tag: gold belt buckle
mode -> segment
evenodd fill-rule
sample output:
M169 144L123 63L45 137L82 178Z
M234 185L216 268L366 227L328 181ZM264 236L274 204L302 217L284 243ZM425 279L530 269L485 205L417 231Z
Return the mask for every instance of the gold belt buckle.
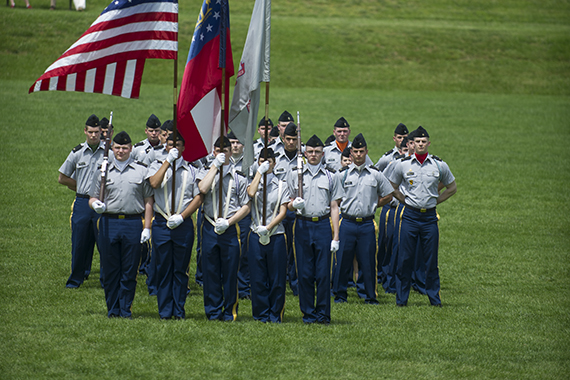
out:
M125 215L118 215L118 219L125 219Z
M361 217L357 217L356 220L358 222L362 222L363 220L363 218Z
M427 210L425 208L421 208L420 211L421 213L425 213Z
M319 221L319 217L313 217L310 219L314 222L315 222Z

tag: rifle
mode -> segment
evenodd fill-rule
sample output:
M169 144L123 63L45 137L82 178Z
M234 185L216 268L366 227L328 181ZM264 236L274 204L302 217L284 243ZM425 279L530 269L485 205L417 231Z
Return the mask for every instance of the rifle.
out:
M101 181L99 199L102 202L104 202L104 197L106 180L108 172L108 167L109 159L108 159L111 142L111 137L114 131L113 130L112 122L113 118L113 113L111 110L109 123L107 136L105 138L105 144L104 155L102 164L101 169Z
M297 110L297 139L298 137L297 146L298 151L297 154L297 162L298 184L298 197L303 198L303 159L301 139L301 133L300 114Z

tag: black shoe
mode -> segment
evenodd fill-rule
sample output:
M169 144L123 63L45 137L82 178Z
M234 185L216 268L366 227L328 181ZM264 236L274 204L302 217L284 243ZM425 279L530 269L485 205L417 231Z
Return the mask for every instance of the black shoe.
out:
M119 318L119 315L117 314L111 314L107 317L110 319L117 318Z
M406 307L407 305L407 303L403 304L398 304L397 302L396 306L399 307Z
M379 305L379 302L376 300L366 300L365 302L366 304L375 305Z
M431 306L436 307L442 308L442 304L440 303L438 304L431 304Z

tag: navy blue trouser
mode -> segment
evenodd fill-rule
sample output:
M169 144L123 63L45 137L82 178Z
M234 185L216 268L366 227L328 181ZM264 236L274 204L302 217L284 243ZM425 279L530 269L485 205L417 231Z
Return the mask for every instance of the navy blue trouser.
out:
M248 241L247 237L250 230L251 220L251 212L238 222L240 230L241 256L239 265L238 278L238 285L239 297L242 298L246 297L250 295L250 272L248 264Z
M333 283L333 292L335 295L335 301L341 302L347 300L347 292L348 280L351 275L355 255L359 265L359 283L361 279L364 286L365 301L369 303L376 303L377 299L376 284L377 286L376 271L376 255L377 251L376 242L374 221L372 220L361 222L352 221L347 219L342 219L339 233L340 245L337 254L337 269Z
M235 224L231 226L221 235L214 233L214 227L210 222L204 221L202 228L202 251L203 285L204 303L206 316L210 320L218 320L233 321L237 318L238 302L237 274L239 269L239 263L241 252L240 237L239 227Z
M395 215L397 210L396 207L391 207L389 204L382 207L379 221L378 238L378 265L377 269L378 273L378 283L382 285L385 291L390 292L395 292L395 281L390 270L391 262L393 254L393 244Z
M157 298L159 314L160 318L168 318L173 317L185 318L185 305L187 294L189 275L188 271L191 255L191 250L194 240L194 226L191 218L186 219L183 223L173 230L169 229L166 225L166 219L158 213L153 221L152 230L153 256L155 257L157 286Z
M287 254L287 276L289 283L290 288L294 296L297 296L299 291L298 288L298 278L297 271L295 263L295 259L293 239L294 239L293 228L296 220L295 216L295 212L287 210L286 217L282 222L285 229L285 234Z
M73 205L73 209L71 219L71 230L72 228L71 241L72 245L71 250L71 272L66 284L67 287L79 287L90 273L95 244L97 236L97 223L100 215L90 208L88 202L89 198L76 197Z
M438 268L438 256L439 236L438 217L435 209L424 212L417 211L405 206L401 219L401 226L399 240L399 244L398 263L396 271L396 303L404 306L408 300L411 284L412 273L415 267L416 256L418 251L417 246L419 241L426 269L425 285L427 294L431 304L436 305L441 303L439 292L440 290L440 282Z
M130 317L132 304L135 295L137 276L141 255L141 247L140 239L143 226L142 219L138 218L128 219L116 219L107 217L103 215L99 223L99 245L104 274L103 278L105 295L108 312L108 316L114 315L124 317Z
M330 306L330 289L332 256L330 250L332 235L330 219L328 218L317 222L308 221L300 219L295 220L294 233L295 258L298 277L299 301L304 323L327 323L331 321Z
M284 234L278 234L272 236L268 245L263 245L259 243L259 236L250 230L248 242L249 249L248 254L249 254L252 309L253 319L265 322L271 322L280 323L282 320L285 302L287 259L286 247Z

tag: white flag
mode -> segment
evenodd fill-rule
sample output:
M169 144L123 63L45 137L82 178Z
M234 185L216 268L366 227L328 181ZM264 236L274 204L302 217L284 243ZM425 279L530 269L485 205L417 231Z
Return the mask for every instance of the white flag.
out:
M270 82L270 40L271 18L271 0L256 0L253 10L249 28L241 59L230 110L229 121L229 126L236 136L244 145L243 167L249 167L253 162L253 139L257 123L260 95L260 82Z

